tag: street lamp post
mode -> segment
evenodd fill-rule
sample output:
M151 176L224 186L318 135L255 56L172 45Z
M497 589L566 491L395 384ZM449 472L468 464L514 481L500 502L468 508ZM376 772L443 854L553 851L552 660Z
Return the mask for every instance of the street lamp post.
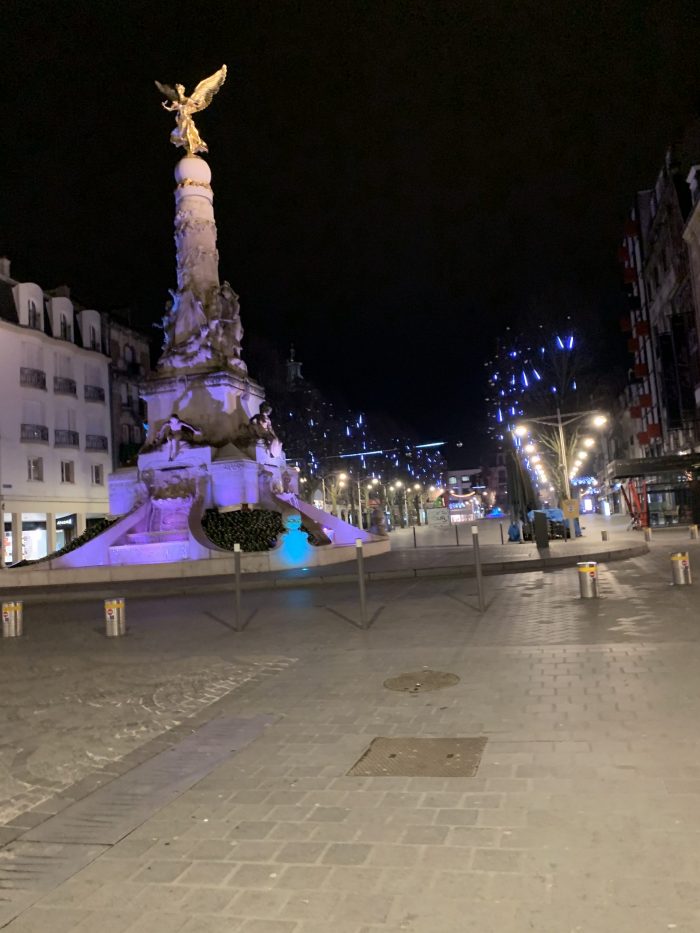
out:
M571 499L571 492L565 442L561 412L557 405L557 422L564 481L564 487L567 499Z

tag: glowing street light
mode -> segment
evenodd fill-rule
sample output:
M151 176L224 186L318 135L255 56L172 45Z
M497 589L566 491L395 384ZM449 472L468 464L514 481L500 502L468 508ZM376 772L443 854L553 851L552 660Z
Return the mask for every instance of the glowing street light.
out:
M515 428L513 433L518 437L525 437L528 433L528 428L523 425L519 425L515 427Z
M595 442L594 438L590 437L585 437L582 442L585 448L590 448L594 446Z
M595 416L592 420L593 425L596 427L601 427L605 425L609 419L604 415L600 414Z
M523 449L525 453L532 454L536 452L536 448L535 444L531 443L528 443Z

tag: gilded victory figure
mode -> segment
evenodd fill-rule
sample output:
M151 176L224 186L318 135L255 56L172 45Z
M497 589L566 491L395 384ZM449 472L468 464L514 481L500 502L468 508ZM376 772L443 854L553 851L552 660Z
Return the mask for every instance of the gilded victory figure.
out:
M162 102L164 109L176 113L176 128L171 132L170 140L174 145L183 147L188 157L194 156L199 152L208 152L208 148L195 126L193 115L206 108L225 81L228 72L225 64L220 69L209 77L199 82L191 96L186 96L184 85L176 84L174 88L155 80L156 87L172 103Z

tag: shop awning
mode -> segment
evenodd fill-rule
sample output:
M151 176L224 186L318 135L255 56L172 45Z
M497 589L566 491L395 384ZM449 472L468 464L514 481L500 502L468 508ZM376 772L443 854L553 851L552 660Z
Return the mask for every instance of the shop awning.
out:
M700 470L700 452L690 454L620 460L613 461L609 464L608 475L617 480L639 477L658 476L664 474L678 474Z

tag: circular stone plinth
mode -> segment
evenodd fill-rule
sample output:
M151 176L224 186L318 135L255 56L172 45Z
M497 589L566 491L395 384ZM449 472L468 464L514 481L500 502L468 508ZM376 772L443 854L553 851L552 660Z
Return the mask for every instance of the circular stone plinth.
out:
M461 680L457 675L451 673L427 670L403 673L393 678L387 679L383 684L385 688L399 692L415 693L432 691L455 685Z

